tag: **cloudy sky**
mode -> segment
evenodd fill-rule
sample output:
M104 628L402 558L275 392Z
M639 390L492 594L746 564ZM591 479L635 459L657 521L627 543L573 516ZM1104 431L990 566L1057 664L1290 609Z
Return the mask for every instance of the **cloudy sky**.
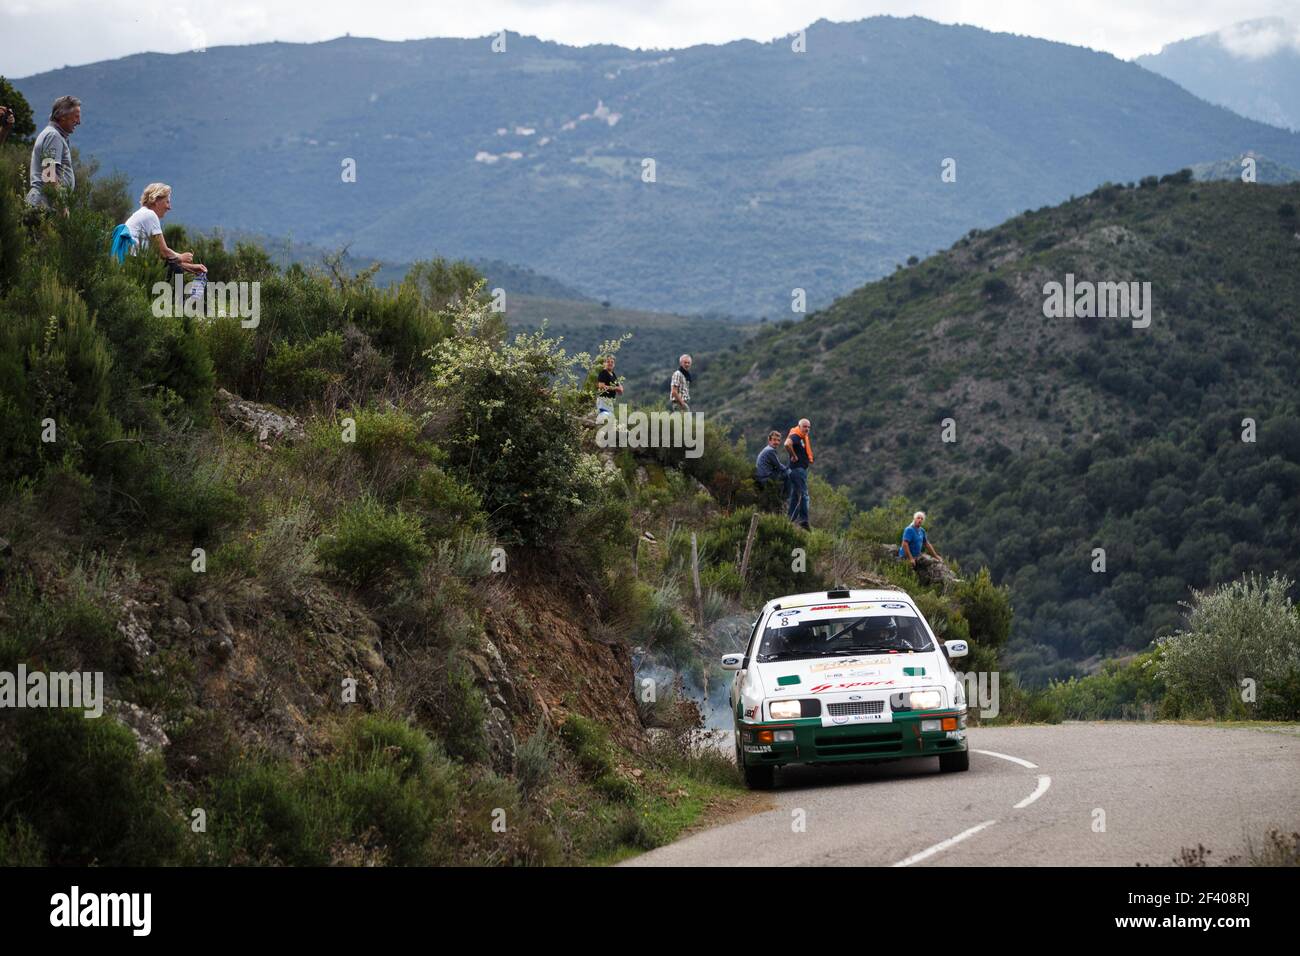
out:
M843 22L878 14L919 15L946 23L961 23L1092 47L1125 58L1156 51L1165 43L1214 31L1246 19L1283 16L1300 29L1299 0L896 0L476 0L290 0L0 0L0 73L13 77L143 52L181 52L201 47L272 41L312 42L349 34L395 40L435 36L481 37L505 29L571 44L614 43L625 46L665 48L746 38L768 40L794 31L821 17ZM1243 56L1286 42L1300 47L1300 34L1293 28L1285 36L1254 37L1241 44Z

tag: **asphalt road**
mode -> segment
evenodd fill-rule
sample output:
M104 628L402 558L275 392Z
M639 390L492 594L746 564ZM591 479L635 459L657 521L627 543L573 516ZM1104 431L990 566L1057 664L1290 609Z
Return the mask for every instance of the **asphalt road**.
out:
M1105 722L970 730L971 766L966 773L939 774L936 758L910 759L876 766L795 768L779 773L774 809L692 835L624 863L636 866L818 865L893 866L1169 865L1184 847L1207 846L1211 865L1263 841L1270 827L1300 830L1300 733L1262 729Z

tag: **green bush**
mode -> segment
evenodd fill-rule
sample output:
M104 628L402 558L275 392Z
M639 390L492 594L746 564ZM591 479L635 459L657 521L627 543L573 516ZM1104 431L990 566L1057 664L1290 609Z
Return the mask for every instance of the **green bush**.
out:
M657 453L660 462L675 464L685 474L695 478L703 484L721 507L727 510L755 505L760 495L754 480L754 460L745 447L743 439L737 438L734 443L728 441L726 430L712 418L706 418L701 453L697 458L686 457L683 449L660 449Z
M693 650L690 640L690 629L679 609L682 602L681 592L675 580L667 578L656 587L637 581L638 595L634 605L641 610L632 635L634 641L664 657L679 662L685 661L692 656Z
M969 625L969 638L982 646L996 651L1004 646L1010 633L1013 614L1008 588L994 585L987 568L982 568L974 577L963 580L957 587L956 596L959 610Z
M34 473L45 461L66 460L76 465L97 454L104 443L121 435L109 411L111 353L78 295L46 273L30 293L16 303L22 314L0 312L0 398L9 419L2 434L7 446L0 450L0 477L11 478ZM42 440L45 419L54 421L55 441Z
M202 325L199 335L212 361L216 382L226 389L241 395L249 393L248 384L252 379L257 359L257 337L242 326L237 317L217 317Z
M286 763L248 761L215 782L207 801L209 805L209 829L213 845L214 862L230 865L269 864L320 866L330 863L329 845L334 841L330 829L335 821L316 807L292 767Z
M733 562L724 561L714 565L710 565L701 569L701 579L702 587L714 590L730 597L739 598L743 590L743 583L739 575L739 570Z
M824 588L826 582L816 566L818 553L810 536L800 530L782 515L760 514L747 573L746 592L765 601L783 594L810 592ZM703 536L700 545L702 562L711 564L734 560L743 550L753 509L748 507L718 518ZM804 551L804 570L798 570L796 548Z
M343 370L343 336L332 330L310 340L299 342L278 342L274 345L266 362L264 396L272 401L291 407L325 399L327 388L341 379Z
M531 799L541 793L551 781L556 771L555 742L544 724L540 724L536 731L518 745L516 749L515 776L521 791L526 798Z
M482 763L490 755L486 731L486 707L483 695L475 683L467 665L459 664L449 669L444 688L445 699L441 708L441 718L436 727L449 755L455 759L465 763Z
M139 755L133 732L109 716L87 720L80 711L52 710L22 712L13 719L16 730L16 753L7 758L0 772L0 803L6 828L23 827L28 835L21 840L28 854L39 838L51 865L156 866L179 862L183 853L184 823L166 787L162 763L158 758Z
M1151 651L1137 655L1126 661L1112 660L1104 661L1099 672L1083 677L1051 682L1045 692L1059 707L1065 719L1078 720L1123 719L1153 719L1161 715L1161 704L1165 697L1166 687L1158 672L1158 662L1163 651L1158 647Z
M422 731L399 719L373 713L345 723L338 733L337 751L298 770L288 762L264 756L249 758L210 784L211 862L229 864L325 865L330 863L424 865L447 862L444 841L454 822L454 810L462 795L457 773L440 748Z
M454 533L476 533L486 526L478 494L467 484L462 482L435 464L421 470L415 498L421 509L430 515L429 522L431 534L437 538L448 538Z
M137 464L137 496L151 523L176 531L186 541L201 545L214 540L218 533L236 524L246 513L247 501L231 478L225 458L219 454L207 454L195 459L196 446L176 442L173 446L147 450L133 459Z
M0 182L0 297L15 286L19 280L23 257L26 247L26 238L21 222L23 199L5 183Z
M450 333L449 322L444 316L427 308L418 295L406 287L382 290L367 286L345 292L345 312L359 329L367 333L378 349L392 357L396 370L413 376L426 367L425 355Z
M1161 651L1156 672L1189 711L1184 716L1249 717L1264 719L1293 720L1300 718L1300 613L1287 594L1293 582L1277 573L1267 579L1251 574L1209 592L1195 591L1186 616L1186 628L1158 641ZM1256 691L1256 707L1244 698L1251 683Z
M614 772L614 765L609 753L608 731L601 725L581 715L570 714L559 728L560 739L570 750L583 773L590 778L594 779Z
M476 490L498 536L507 543L549 544L583 506L597 503L608 483L598 457L579 451L580 439L572 398L557 388L557 378L572 377L572 367L585 358L567 356L557 343L540 334L518 336L512 344L496 346L482 335L491 315L474 300L463 303L457 315L457 332L432 353L434 395L451 411L444 444L455 472Z
M14 817L8 822L0 822L0 867L39 867L47 865L46 852L40 836L33 827L20 817Z
M317 545L317 554L324 563L352 583L363 586L376 583L391 574L411 574L431 555L421 519L398 508L390 510L369 495L342 509L336 517L328 534L320 539Z

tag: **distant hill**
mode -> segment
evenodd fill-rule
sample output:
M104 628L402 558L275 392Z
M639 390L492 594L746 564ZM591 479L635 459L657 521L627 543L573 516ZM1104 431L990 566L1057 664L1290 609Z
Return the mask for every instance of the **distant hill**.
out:
M617 370L625 380L625 399L636 404L668 400L667 383L682 352L698 354L701 374L705 374L712 357L743 343L762 326L757 323L742 323L722 317L705 318L614 307L595 302L515 294L507 298L507 319L512 331L538 328L545 319L549 335L563 337L566 349L595 353L603 342L616 339L630 331L633 337L618 351Z
M1289 22L1279 18L1264 18L1238 23L1217 32L1168 44L1157 54L1137 57L1138 64L1172 80L1206 101L1226 107L1246 117L1287 129L1300 130L1300 22Z
M1139 647L1176 626L1188 589L1224 582L1247 571L1300 571L1300 187L1188 182L1180 175L1132 189L1110 185L1060 206L1021 215L990 231L974 231L951 249L858 290L803 321L768 327L737 351L716 357L704 381L754 449L767 429L811 417L818 470L867 506L902 493L929 511L934 543L969 569L986 562L1012 589L1016 612L1014 667L1031 681L1072 672L1083 660ZM1148 329L1134 328L1130 319L1045 318L1045 284L1070 275L1086 281L1148 281L1154 307ZM1106 573L1092 573L1095 547L1106 549ZM1255 442L1242 441L1246 426L1255 429Z
M529 268L493 259L470 259L470 263L487 279L489 288L502 287L512 294L539 296L563 300L588 301L589 297L580 291L552 277L540 274ZM327 250L318 246L282 237L274 237L242 232L226 232L227 244L249 239L262 246L281 267L295 262L320 268L328 256L341 250ZM375 277L375 284L385 286L402 280L410 266L410 262L393 262L370 256L359 256L346 249L341 264L353 273L379 262L380 268Z
M1212 163L1195 164L1191 167L1195 179L1199 181L1241 181L1244 169L1243 162L1246 156L1242 155L1233 159L1227 159ZM1255 181L1260 184L1277 185L1300 181L1300 170L1285 166L1262 157L1255 157Z
M1149 70L1088 49L915 18L878 17L848 24L819 21L806 29L805 52L794 52L790 38L645 52L604 45L577 48L509 34L505 53L493 53L490 38L388 42L350 37L316 44L271 43L174 55L144 54L15 80L38 112L68 90L84 98L85 121L73 143L129 176L133 190L159 178L175 185L175 216L198 225L253 231L401 263L441 254L512 262L557 279L602 302L684 313L707 311L778 318L790 315L792 290L801 288L815 307L906 260L945 247L969 230L1113 181L1254 151L1300 167L1300 137L1211 106ZM956 182L941 182L943 160L955 160ZM347 160L355 160L356 182L343 182Z

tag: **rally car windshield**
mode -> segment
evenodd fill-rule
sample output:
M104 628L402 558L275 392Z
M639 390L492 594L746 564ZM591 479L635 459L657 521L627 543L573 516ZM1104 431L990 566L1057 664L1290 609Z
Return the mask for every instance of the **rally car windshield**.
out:
M918 618L908 615L873 615L854 618L825 618L809 620L781 616L778 611L772 618L764 632L757 655L758 662L803 658L813 658L873 652L923 652L933 650L933 645L926 630Z

